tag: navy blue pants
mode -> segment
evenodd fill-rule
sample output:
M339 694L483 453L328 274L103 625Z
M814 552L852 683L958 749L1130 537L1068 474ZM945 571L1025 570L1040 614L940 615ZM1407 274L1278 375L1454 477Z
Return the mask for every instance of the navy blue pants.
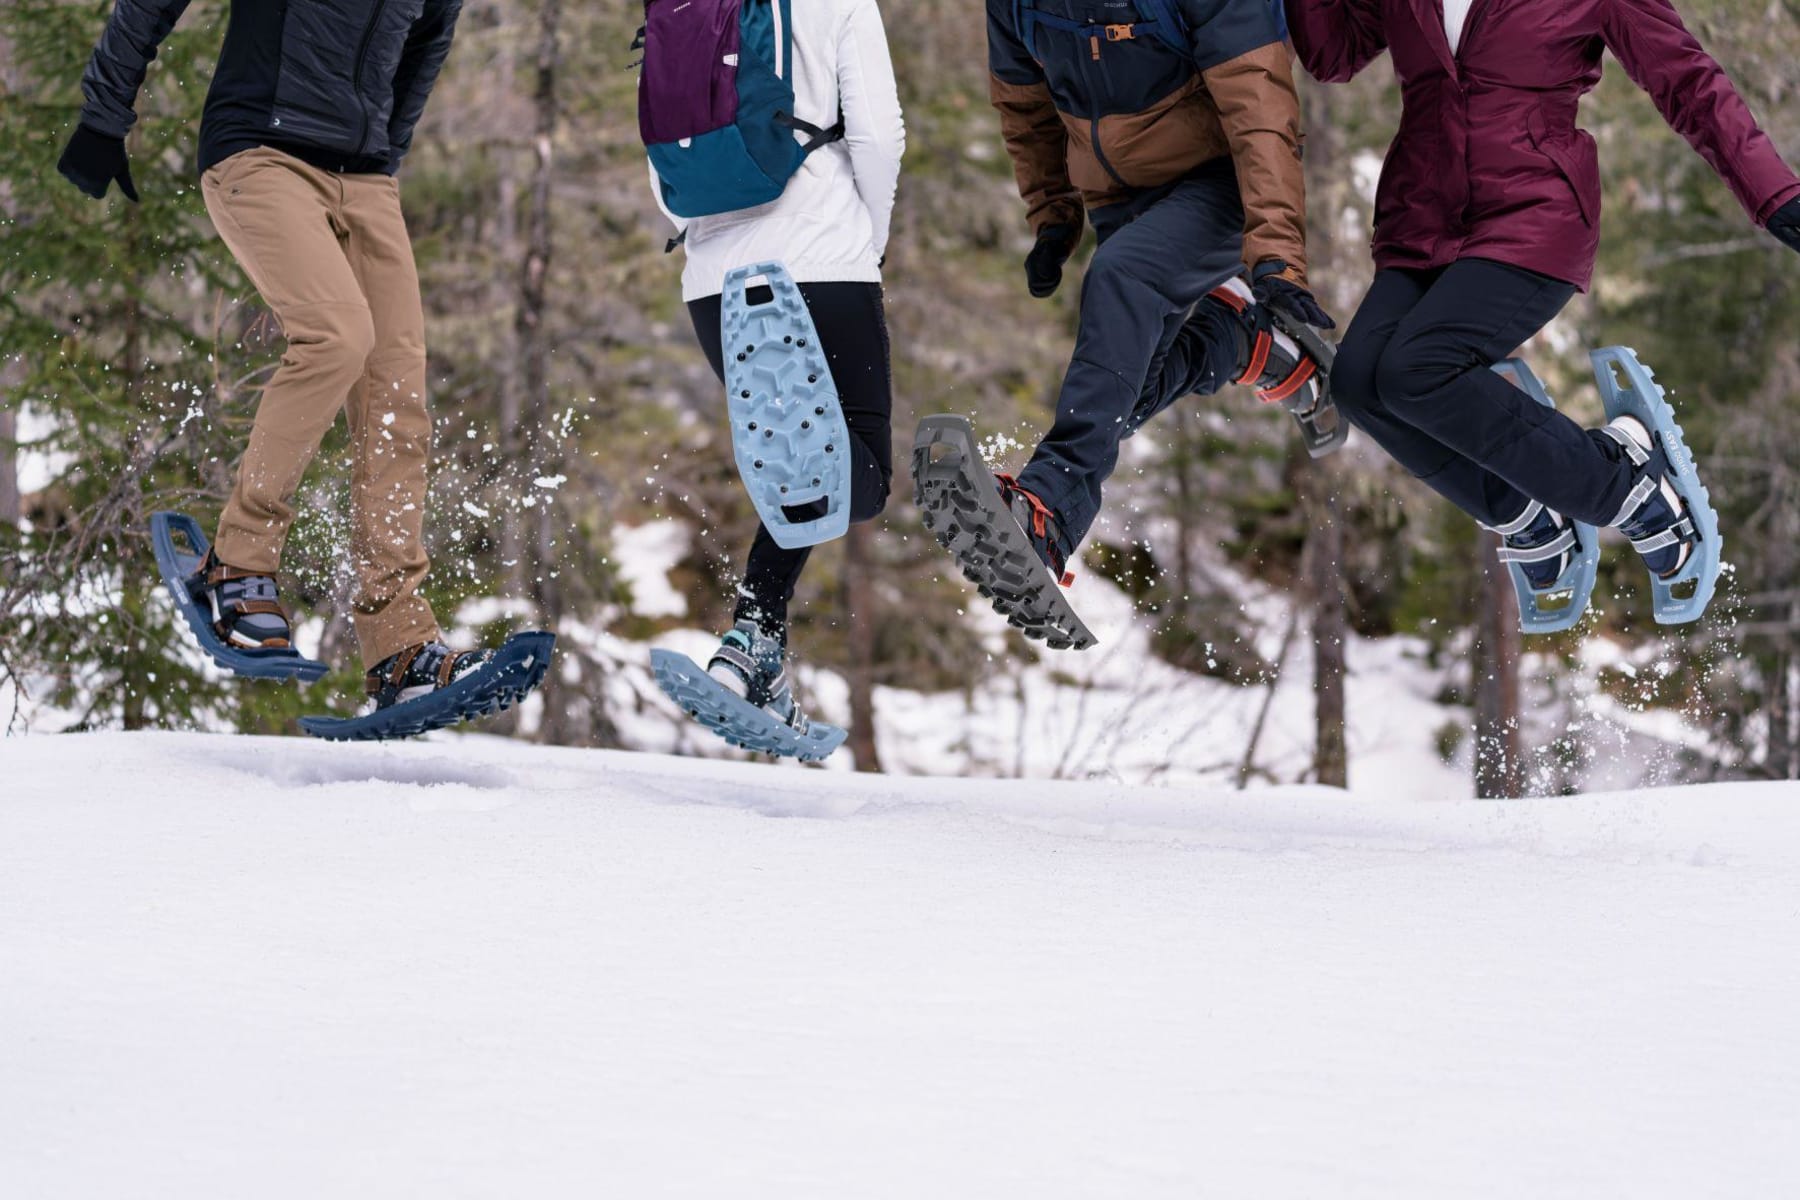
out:
M851 436L851 522L869 522L882 512L889 497L892 471L892 397L890 347L882 287L874 282L801 283L800 290L814 322ZM784 549L760 525L747 561L735 619L754 619L765 634L786 641L789 603L811 552L810 548ZM688 309L701 347L716 376L724 383L720 295L689 302ZM823 513L804 512L793 514L808 520ZM760 302L753 288L749 299Z
M1510 356L1559 313L1576 291L1573 285L1491 260L1467 259L1430 271L1381 270L1340 345L1331 384L1340 411L1418 478L1481 523L1494 527L1512 522L1535 500L1577 521L1605 526L1615 519L1632 485L1632 471L1609 439L1536 402L1490 368Z
M1076 348L1059 393L1056 420L1018 481L1055 512L1062 527L1065 556L1081 543L1101 509L1103 485L1116 468L1121 441L1182 396L1214 393L1231 381L1237 366L1238 344L1233 316L1206 306L1190 324L1189 315L1206 294L1242 270L1243 209L1234 167L1228 159L1211 163L1181 182L1092 212L1091 219L1100 244L1084 276Z

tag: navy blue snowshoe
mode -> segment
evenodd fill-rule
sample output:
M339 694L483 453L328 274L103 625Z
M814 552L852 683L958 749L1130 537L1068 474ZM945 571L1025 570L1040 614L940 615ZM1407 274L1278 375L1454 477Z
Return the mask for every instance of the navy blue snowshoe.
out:
M306 733L327 740L383 741L411 737L503 711L526 697L543 680L554 652L554 634L536 632L514 635L498 650L457 652L436 641L409 648L381 662L365 676L365 690L374 707L356 718L305 717L299 722Z
M150 522L153 548L163 582L201 649L221 667L243 677L315 681L329 672L326 663L304 657L292 645L291 618L278 599L276 580L271 576L236 569L219 562L199 524L185 514L158 511Z
M796 702L784 664L785 652L779 640L762 633L753 621L741 620L725 637L706 670L702 671L692 659L672 651L652 650L652 668L659 685L688 715L733 746L757 753L817 762L831 755L847 738L846 730L809 721Z

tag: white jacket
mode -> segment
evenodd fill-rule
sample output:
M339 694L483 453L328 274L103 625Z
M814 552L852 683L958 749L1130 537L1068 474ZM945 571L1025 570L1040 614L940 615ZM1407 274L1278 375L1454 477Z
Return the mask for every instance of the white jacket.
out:
M906 134L888 45L876 0L791 0L795 116L822 128L835 124L841 111L846 137L810 154L777 201L753 208L685 221L663 211L686 234L683 297L686 302L722 293L726 274L736 267L773 259L783 262L796 282L880 282ZM661 186L652 167L651 184L661 207Z

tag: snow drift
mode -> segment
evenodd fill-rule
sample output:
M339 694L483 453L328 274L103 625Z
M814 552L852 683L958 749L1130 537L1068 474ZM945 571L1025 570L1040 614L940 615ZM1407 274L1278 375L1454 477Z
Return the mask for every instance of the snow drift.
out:
M1800 1039L1791 1016L1800 974L1800 787L1739 785L1508 804L1420 803L1305 789L1242 794L1071 784L883 778L636 755L551 751L475 737L383 748L189 735L85 735L0 742L0 1192L23 1197L1096 1196L1731 1196L1788 1194L1799 1182Z

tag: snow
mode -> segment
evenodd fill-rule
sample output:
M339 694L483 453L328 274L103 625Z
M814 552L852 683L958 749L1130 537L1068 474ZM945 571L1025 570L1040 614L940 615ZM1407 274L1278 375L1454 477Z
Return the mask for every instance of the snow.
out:
M633 612L644 617L685 617L688 611L687 598L670 583L669 574L688 552L692 540L689 526L675 521L654 521L635 526L615 525L611 533L614 558L621 577L631 590Z
M995 1197L1667 1197L1789 1195L1799 1183L1800 1037L1790 1011L1800 980L1800 785L1734 785L1499 804L1285 788L1242 793L1101 783L877 777L620 753L550 750L475 736L381 748L189 734L94 734L0 740L0 1193L25 1197Z

